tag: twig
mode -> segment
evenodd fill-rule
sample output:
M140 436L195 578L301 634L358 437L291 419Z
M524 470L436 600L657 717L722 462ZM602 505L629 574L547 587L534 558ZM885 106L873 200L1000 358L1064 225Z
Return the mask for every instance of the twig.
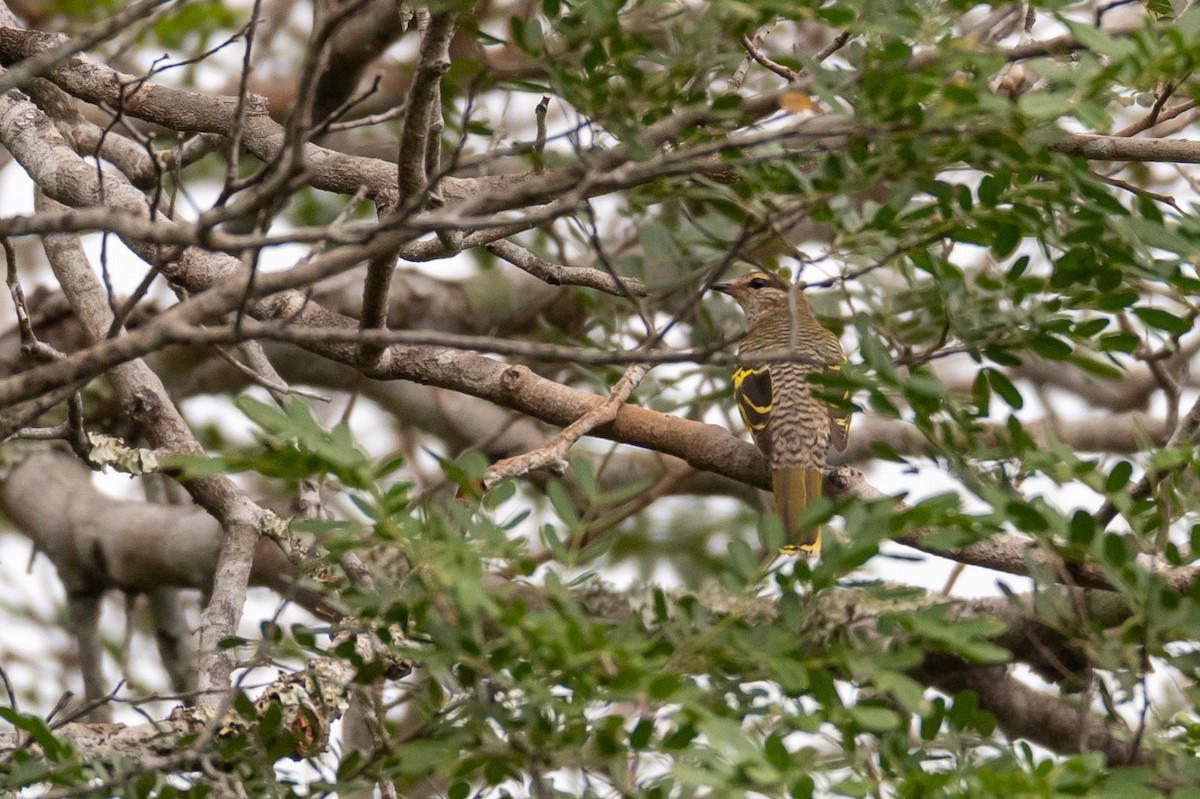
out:
M404 117L407 102L401 102L400 104L383 112L358 118L344 122L332 123L325 127L327 132L338 132L372 126ZM364 98L355 98L356 102Z
M358 94L352 95L345 100L329 113L326 118L317 122L309 133L310 138L317 138L334 129L336 120L348 113L350 109L378 92L382 76L376 75L369 87ZM404 107L402 103L400 107L391 111L394 117L402 115ZM362 120L356 120L346 124L352 127L364 127Z
M246 27L245 45L243 52L243 67L239 75L235 120L229 135L229 149L225 180L226 186L232 185L236 180L238 174L241 154L241 141L244 131L249 91L249 82L252 71L252 59L254 52L255 37L258 25L261 0L255 0L250 21Z
M940 592L941 596L949 597L952 590L958 579L966 568L966 564L960 563L956 563L952 569L948 577L946 582Z
M215 348L219 356L237 370L268 391L278 402L282 402L283 396L291 394L327 403L333 401L330 397L318 393L291 388L266 361L269 370L263 369L263 362L266 356L262 352L261 345L251 340L240 344L240 348L251 363L246 365L233 356L225 347L219 346ZM252 354L255 350L262 359Z
M1198 398L1171 435L1164 447L1168 450L1178 447L1185 441L1194 441L1198 430L1200 430L1200 398ZM1177 469L1163 469L1161 470L1148 470L1133 488L1129 492L1130 500L1142 499L1149 495L1155 482L1161 479L1166 474ZM1100 530L1105 529L1117 515L1117 507L1107 499L1094 516Z
M489 252L551 285L572 285L588 287L618 296L630 294L641 297L648 296L649 290L643 282L635 278L615 276L594 268L566 266L552 263L509 241L501 240L483 245Z
M1036 547L1034 541L1021 535L998 533L987 539L951 550L943 549L927 541L928 530L917 529L889 537L894 541L940 557L1011 574L1027 576L1043 570L1058 583L1068 577L1074 585L1111 591L1115 589L1103 566L1094 562L1066 563L1051 549ZM825 493L834 501L851 498L867 501L896 500L867 483L861 471L848 466L839 466L825 473ZM1139 567L1157 574L1171 590L1181 593L1190 591L1200 575L1200 567L1190 566L1164 568L1148 555L1139 555L1136 560ZM1196 413L1200 425L1200 410L1193 409Z
M597 427L612 421L620 408L650 369L652 365L645 363L635 363L630 365L612 390L609 396L565 428L545 445L527 453L505 459L491 466L486 472L483 479L484 489L489 489L501 480L520 476L541 468L549 468L559 474L565 473L567 466L566 456L571 447L582 437Z
M1129 192L1137 196L1142 197L1166 204L1183 214L1184 211L1172 196L1153 192L1119 179L1094 172L1091 174L1101 181L1107 184Z
M65 421L51 427L29 428L23 428L15 432L11 438L26 440L65 440L70 434L70 423Z
M574 550L581 549L598 540L629 518L640 512L670 493L682 479L693 473L693 469L683 463L668 461L664 472L660 478L644 492L639 493L637 497L620 509L620 513L607 517L603 524L588 525L581 535L572 540L569 545ZM530 555L530 560L538 566L551 562L557 557L552 550L547 549ZM509 580L518 576L516 570L511 567L500 572Z
M440 159L440 139L442 130L440 80L450 67L449 43L455 29L455 14L449 11L431 15L427 8L416 12L421 39L420 60L405 107L403 129L399 145L397 176L402 204L414 210L427 204L423 197L429 176L436 173ZM360 330L386 329L388 298L399 247L372 257L369 261L364 287ZM380 348L364 344L357 353L360 363L368 364L379 356ZM446 237L450 235L439 230L439 242L449 250L453 242ZM439 197L433 205L443 204ZM388 209L380 207L381 215Z
M36 77L44 76L60 64L126 30L135 22L145 17L157 7L165 4L167 0L143 0L132 4L78 36L68 39L64 38L60 43L7 68L0 78L0 93L5 93L14 88L21 87Z
M85 428L85 421L83 401L81 393L77 391L68 398L67 441L75 453L82 458L86 459L92 450L92 446Z
M360 330L386 330L390 288L397 261L396 251L389 251L369 259L363 286L362 312L359 326ZM360 348L358 357L360 362L366 364L378 357L380 350L376 347L364 343Z
M742 35L742 44L748 54L728 82L731 91L735 91L741 87L744 82L750 60L753 60L791 83L797 82L804 70L794 70L769 58L761 49L766 37L774 26L773 24L759 29L752 38ZM850 31L844 31L813 57L813 63L821 63L842 48L851 38Z
M6 691L9 707L13 710L19 712L19 704L6 670L0 665L0 681L2 681Z
M534 172L540 173L544 171L544 151L547 139L547 126L546 121L551 98L550 94L544 94L541 100L535 108L535 117L536 131L535 140L531 151Z
M743 35L743 42L750 41L751 45L747 45L747 56L743 58L738 67L728 81L729 91L736 91L741 88L744 83L752 59L750 53L750 47L759 48L776 23L771 23L760 28L754 35L753 39L748 40Z
M832 41L824 48L815 55L813 59L815 62L820 63L827 59L843 47L850 39L852 35L849 31L843 31Z
M75 695L72 691L68 690L62 693L56 703L46 715L44 719L47 723L51 722L68 706Z
M17 271L15 248L7 236L0 238L0 244L5 254L7 266L6 273L6 284L13 302L23 349L43 361L48 362L62 359L65 355L53 347L38 340L34 332Z
M4 251L7 264L6 281L14 306L23 349L44 362L51 363L63 360L66 356L55 348L37 339L34 331L17 271L15 250L8 237L0 237L0 244ZM61 430L62 434L51 437L65 439L79 456L85 459L91 448L84 426L83 400L77 390L68 394L68 420L62 425L42 429L43 433L51 431L57 433ZM31 431L18 431L18 437L29 438L34 436L21 436L19 432L35 432Z
M790 83L798 78L800 73L774 61L764 54L759 47L760 42L756 42L747 36L742 35L742 44L751 58L758 63L786 80Z
M1159 103L1156 101L1155 107L1145 117L1113 134L1119 137L1130 137L1154 127L1159 124L1170 120L1197 107L1197 100L1188 100L1179 103L1165 110L1161 110Z
M1097 28L1101 27L1104 15L1110 11L1120 7L1133 4L1138 2L1138 0L1112 0L1112 1L1100 6L1095 9L1094 24Z

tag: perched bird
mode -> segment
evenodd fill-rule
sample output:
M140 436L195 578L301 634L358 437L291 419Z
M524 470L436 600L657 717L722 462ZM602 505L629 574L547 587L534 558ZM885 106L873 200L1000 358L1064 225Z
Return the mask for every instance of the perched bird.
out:
M773 273L755 272L711 287L732 297L744 310L748 328L738 350L741 364L733 374L734 396L743 419L771 468L774 504L789 542L784 551L809 557L820 553L820 529L799 529L798 520L807 506L822 493L822 477L830 445L844 451L850 426L850 411L832 406L815 396L808 378L811 373L840 370L846 359L837 336L820 325L802 291Z

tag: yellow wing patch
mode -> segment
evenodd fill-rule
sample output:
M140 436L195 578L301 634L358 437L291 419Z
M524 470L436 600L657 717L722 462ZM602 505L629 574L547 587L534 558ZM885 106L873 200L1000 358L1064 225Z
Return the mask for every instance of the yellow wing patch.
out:
M757 439L759 432L765 430L773 404L772 380L768 366L754 368L750 367L738 368L733 375L734 396L740 413L746 425Z

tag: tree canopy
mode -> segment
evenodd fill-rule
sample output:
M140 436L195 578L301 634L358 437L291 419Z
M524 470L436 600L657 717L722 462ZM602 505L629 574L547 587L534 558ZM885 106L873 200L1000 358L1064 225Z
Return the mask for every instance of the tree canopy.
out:
M1197 351L1200 154L1200 9L1181 3L577 0L140 2L11 2L0 11L0 127L5 187L0 222L10 300L0 368L0 504L12 526L4 552L40 552L65 597L0 586L5 627L72 633L52 668L14 636L0 640L0 789L47 797L528 796L1200 796L1196 641L1200 640ZM815 392L854 414L848 450L834 457L807 522L827 526L820 560L777 557L781 528L764 499L768 468L734 413L730 385L742 315L710 286L754 268L794 279L851 358L842 373L814 378ZM135 475L120 498L95 486L100 470ZM102 600L127 595L125 642Z

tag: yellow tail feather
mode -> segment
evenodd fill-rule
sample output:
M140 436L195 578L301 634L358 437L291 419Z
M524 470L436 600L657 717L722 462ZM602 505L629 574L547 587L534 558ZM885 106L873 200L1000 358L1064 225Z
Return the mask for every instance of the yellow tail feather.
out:
M788 554L798 554L805 558L817 556L820 551L821 529L817 527L810 529L799 529L798 520L811 502L822 495L822 470L810 467L788 467L772 471L772 485L775 509L781 520L786 538L792 542L781 549Z

